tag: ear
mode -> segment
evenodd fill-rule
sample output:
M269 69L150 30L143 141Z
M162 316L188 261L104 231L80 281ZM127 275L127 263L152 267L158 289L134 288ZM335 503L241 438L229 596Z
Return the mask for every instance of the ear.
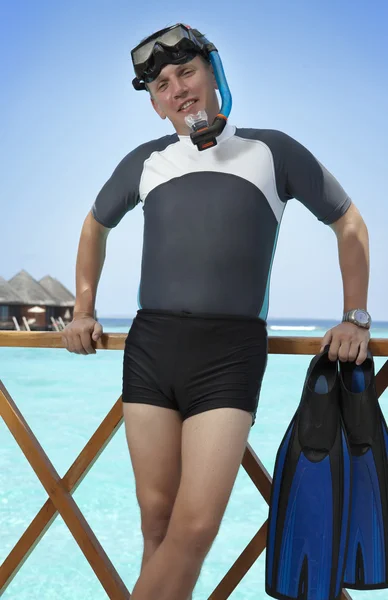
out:
M156 100L150 94L150 99L153 107L154 109L157 113L163 120L166 119L166 115L160 108Z

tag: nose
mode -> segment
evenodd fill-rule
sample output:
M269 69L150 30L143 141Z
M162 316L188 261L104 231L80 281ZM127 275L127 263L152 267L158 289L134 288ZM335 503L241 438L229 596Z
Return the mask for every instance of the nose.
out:
M176 99L182 97L187 91L187 87L183 79L178 77L177 77L173 79L172 84L172 94L175 100Z

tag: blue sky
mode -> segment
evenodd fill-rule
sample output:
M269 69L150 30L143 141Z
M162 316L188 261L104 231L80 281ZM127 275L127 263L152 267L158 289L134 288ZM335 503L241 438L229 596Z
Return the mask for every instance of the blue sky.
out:
M121 0L68 0L64 2L41 0L3 0L0 7L0 66L1 90L0 201L1 205L0 274L8 279L23 268L39 279L49 273L75 292L75 262L81 225L98 192L120 160L138 144L171 132L171 126L154 114L146 94L133 91L130 51L144 36L167 25L182 21L200 29L217 45L234 99L230 122L238 126L281 129L301 142L335 175L361 211L369 229L371 252L371 273L369 309L375 319L387 320L388 280L387 276L388 232L386 180L388 148L388 70L387 5L383 0L367 3L356 0L264 1L211 3L200 0L190 6L177 0L164 3L154 0L138 4ZM342 311L342 285L338 264L336 240L332 230L319 222L294 199L285 211L273 268L269 317L340 318ZM132 316L136 310L141 258L143 214L139 206L109 235L106 261L99 288L96 308L100 316Z

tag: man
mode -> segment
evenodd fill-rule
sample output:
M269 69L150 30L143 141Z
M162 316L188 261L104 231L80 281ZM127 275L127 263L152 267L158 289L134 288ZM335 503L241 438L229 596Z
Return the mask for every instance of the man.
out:
M367 229L358 211L334 177L299 143L279 131L236 128L227 124L206 150L200 152L190 137L192 130L185 120L188 115L204 109L210 124L216 123L220 109L216 93L218 77L209 61L209 45L200 33L179 24L146 38L132 53L136 75L134 87L149 91L152 106L161 118L169 120L177 132L136 148L120 163L99 194L82 228L76 268L77 292L74 319L64 332L64 343L69 351L84 354L95 353L92 343L100 338L103 328L93 319L97 286L104 261L107 236L129 210L142 202L145 220L139 310L126 340L123 376L123 406L128 444L135 476L144 542L142 569L132 595L133 600L186 600L191 595L205 558L217 534L243 455L250 429L254 422L267 355L266 322L270 271L281 217L288 199L297 198L322 221L331 226L337 237L344 290L344 321L325 334L321 346L330 345L330 359L364 362L369 339L370 317L366 311L369 266Z

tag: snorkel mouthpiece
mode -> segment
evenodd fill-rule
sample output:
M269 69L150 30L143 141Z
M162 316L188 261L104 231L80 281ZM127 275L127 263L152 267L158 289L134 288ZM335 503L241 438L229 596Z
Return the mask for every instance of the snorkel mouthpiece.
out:
M191 128L194 133L200 130L208 127L208 119L206 111L202 110L195 114L190 114L185 117L185 121L187 125Z
M217 145L217 140L209 125L206 111L200 111L196 114L190 114L185 117L185 121L192 131L190 136L194 144L196 144L199 151L201 151L210 147Z
M197 147L199 151L201 151L211 147L217 145L217 141L216 137L222 132L226 124L226 118L222 115L218 115L212 125L209 126L207 115L205 111L199 111L196 115L191 114L185 117L185 121L192 131L190 138Z
M188 120L190 115L185 119L186 123L191 127L192 131L190 135L191 140L197 147L200 152L206 149L217 145L217 138L226 126L227 118L223 115L219 113L211 126L209 126L207 120L202 120L198 123L189 124Z

